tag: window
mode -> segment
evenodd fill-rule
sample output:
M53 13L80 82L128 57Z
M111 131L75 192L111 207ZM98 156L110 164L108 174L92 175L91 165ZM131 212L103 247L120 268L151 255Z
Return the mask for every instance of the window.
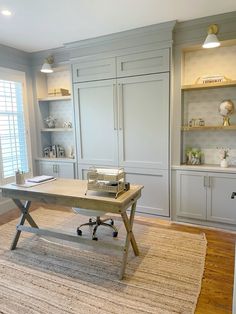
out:
M1 171L0 174L2 182L11 182L15 175L15 171L18 170L25 172L29 172L29 164L27 138L27 133L25 125L25 119L23 89L23 82L19 80L9 80L1 79L2 73L0 75L0 167Z

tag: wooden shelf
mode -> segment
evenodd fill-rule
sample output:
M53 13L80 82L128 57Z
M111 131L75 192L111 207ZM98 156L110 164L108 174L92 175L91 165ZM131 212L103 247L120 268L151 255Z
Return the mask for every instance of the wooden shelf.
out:
M41 132L69 132L73 131L73 128L45 128L41 129Z
M228 126L194 126L196 127L182 126L181 129L183 131L202 131L207 130L205 131L210 130L236 130L236 125L232 125Z
M236 86L236 80L231 80L233 81L224 82L214 83L198 84L188 85L184 85L180 88L183 90L188 90L203 89L216 88L223 87L227 87Z
M49 96L51 97L39 98L38 97L38 101L42 102L55 101L70 100L71 100L71 96Z

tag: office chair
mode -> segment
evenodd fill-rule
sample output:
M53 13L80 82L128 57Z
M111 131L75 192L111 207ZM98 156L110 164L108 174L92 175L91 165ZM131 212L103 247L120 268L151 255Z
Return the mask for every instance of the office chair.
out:
M77 226L77 234L80 236L82 236L82 230L79 228L86 226L95 226L93 227L92 240L98 241L96 234L98 227L102 225L103 226L109 227L113 229L113 237L117 237L118 235L118 229L114 226L114 222L113 219L109 218L101 219L100 217L104 215L106 213L105 212L93 210L89 210L80 208L72 208L75 212L83 215L90 216L89 221L86 223L81 224L78 228ZM107 221L110 221L110 223L107 223ZM93 218L90 217L95 217Z

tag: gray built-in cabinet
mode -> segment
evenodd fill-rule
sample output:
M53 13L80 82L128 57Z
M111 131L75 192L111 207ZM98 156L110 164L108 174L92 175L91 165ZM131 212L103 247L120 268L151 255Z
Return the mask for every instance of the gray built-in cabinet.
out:
M160 49L158 50L132 54L98 60L77 60L72 66L74 92L75 112L77 124L77 147L78 173L81 178L86 178L86 173L90 166L115 166L124 167L127 181L131 183L143 184L144 188L141 199L138 205L138 211L143 213L169 216L169 49Z
M232 224L236 224L235 205L235 200L231 198L232 191L235 191L236 174L196 171L177 171L176 177L177 193L177 215L179 219L186 218L197 219L201 221L210 222Z
M225 19L217 19L217 23L221 24L221 28L227 29L221 38L221 46L216 49L201 49L203 35L199 36L203 21L194 25L195 30L186 22L178 26L175 33L174 62L174 85L172 121L172 218L181 221L217 227L221 227L235 230L236 218L236 201L230 197L236 186L236 169L235 165L236 143L235 139L236 119L235 113L230 116L230 126L224 126L222 117L219 113L219 105L223 100L230 99L235 105L236 94L235 41L230 39L234 39L236 35L232 32L235 28L235 16L230 22ZM201 149L201 165L191 164L187 157L187 152L193 149ZM230 166L226 168L221 168L220 148L229 150L228 162ZM204 76L222 75L224 79L220 82L204 82Z
M70 162L66 162L62 160L55 160L51 159L53 160L46 160L48 161L41 160L37 160L38 168L38 173L39 175L43 175L44 174L53 176L59 178L66 178L71 179L75 177L75 175L74 164Z

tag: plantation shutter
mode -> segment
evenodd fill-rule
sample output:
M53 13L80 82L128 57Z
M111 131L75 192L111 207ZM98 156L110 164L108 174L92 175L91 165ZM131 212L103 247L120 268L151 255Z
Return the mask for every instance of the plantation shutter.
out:
M23 92L23 87L22 82L11 81L5 80L0 80L0 161L1 165L2 179L6 179L15 175L15 171L19 170L25 172L29 171L27 151L26 138L26 133L24 119Z

